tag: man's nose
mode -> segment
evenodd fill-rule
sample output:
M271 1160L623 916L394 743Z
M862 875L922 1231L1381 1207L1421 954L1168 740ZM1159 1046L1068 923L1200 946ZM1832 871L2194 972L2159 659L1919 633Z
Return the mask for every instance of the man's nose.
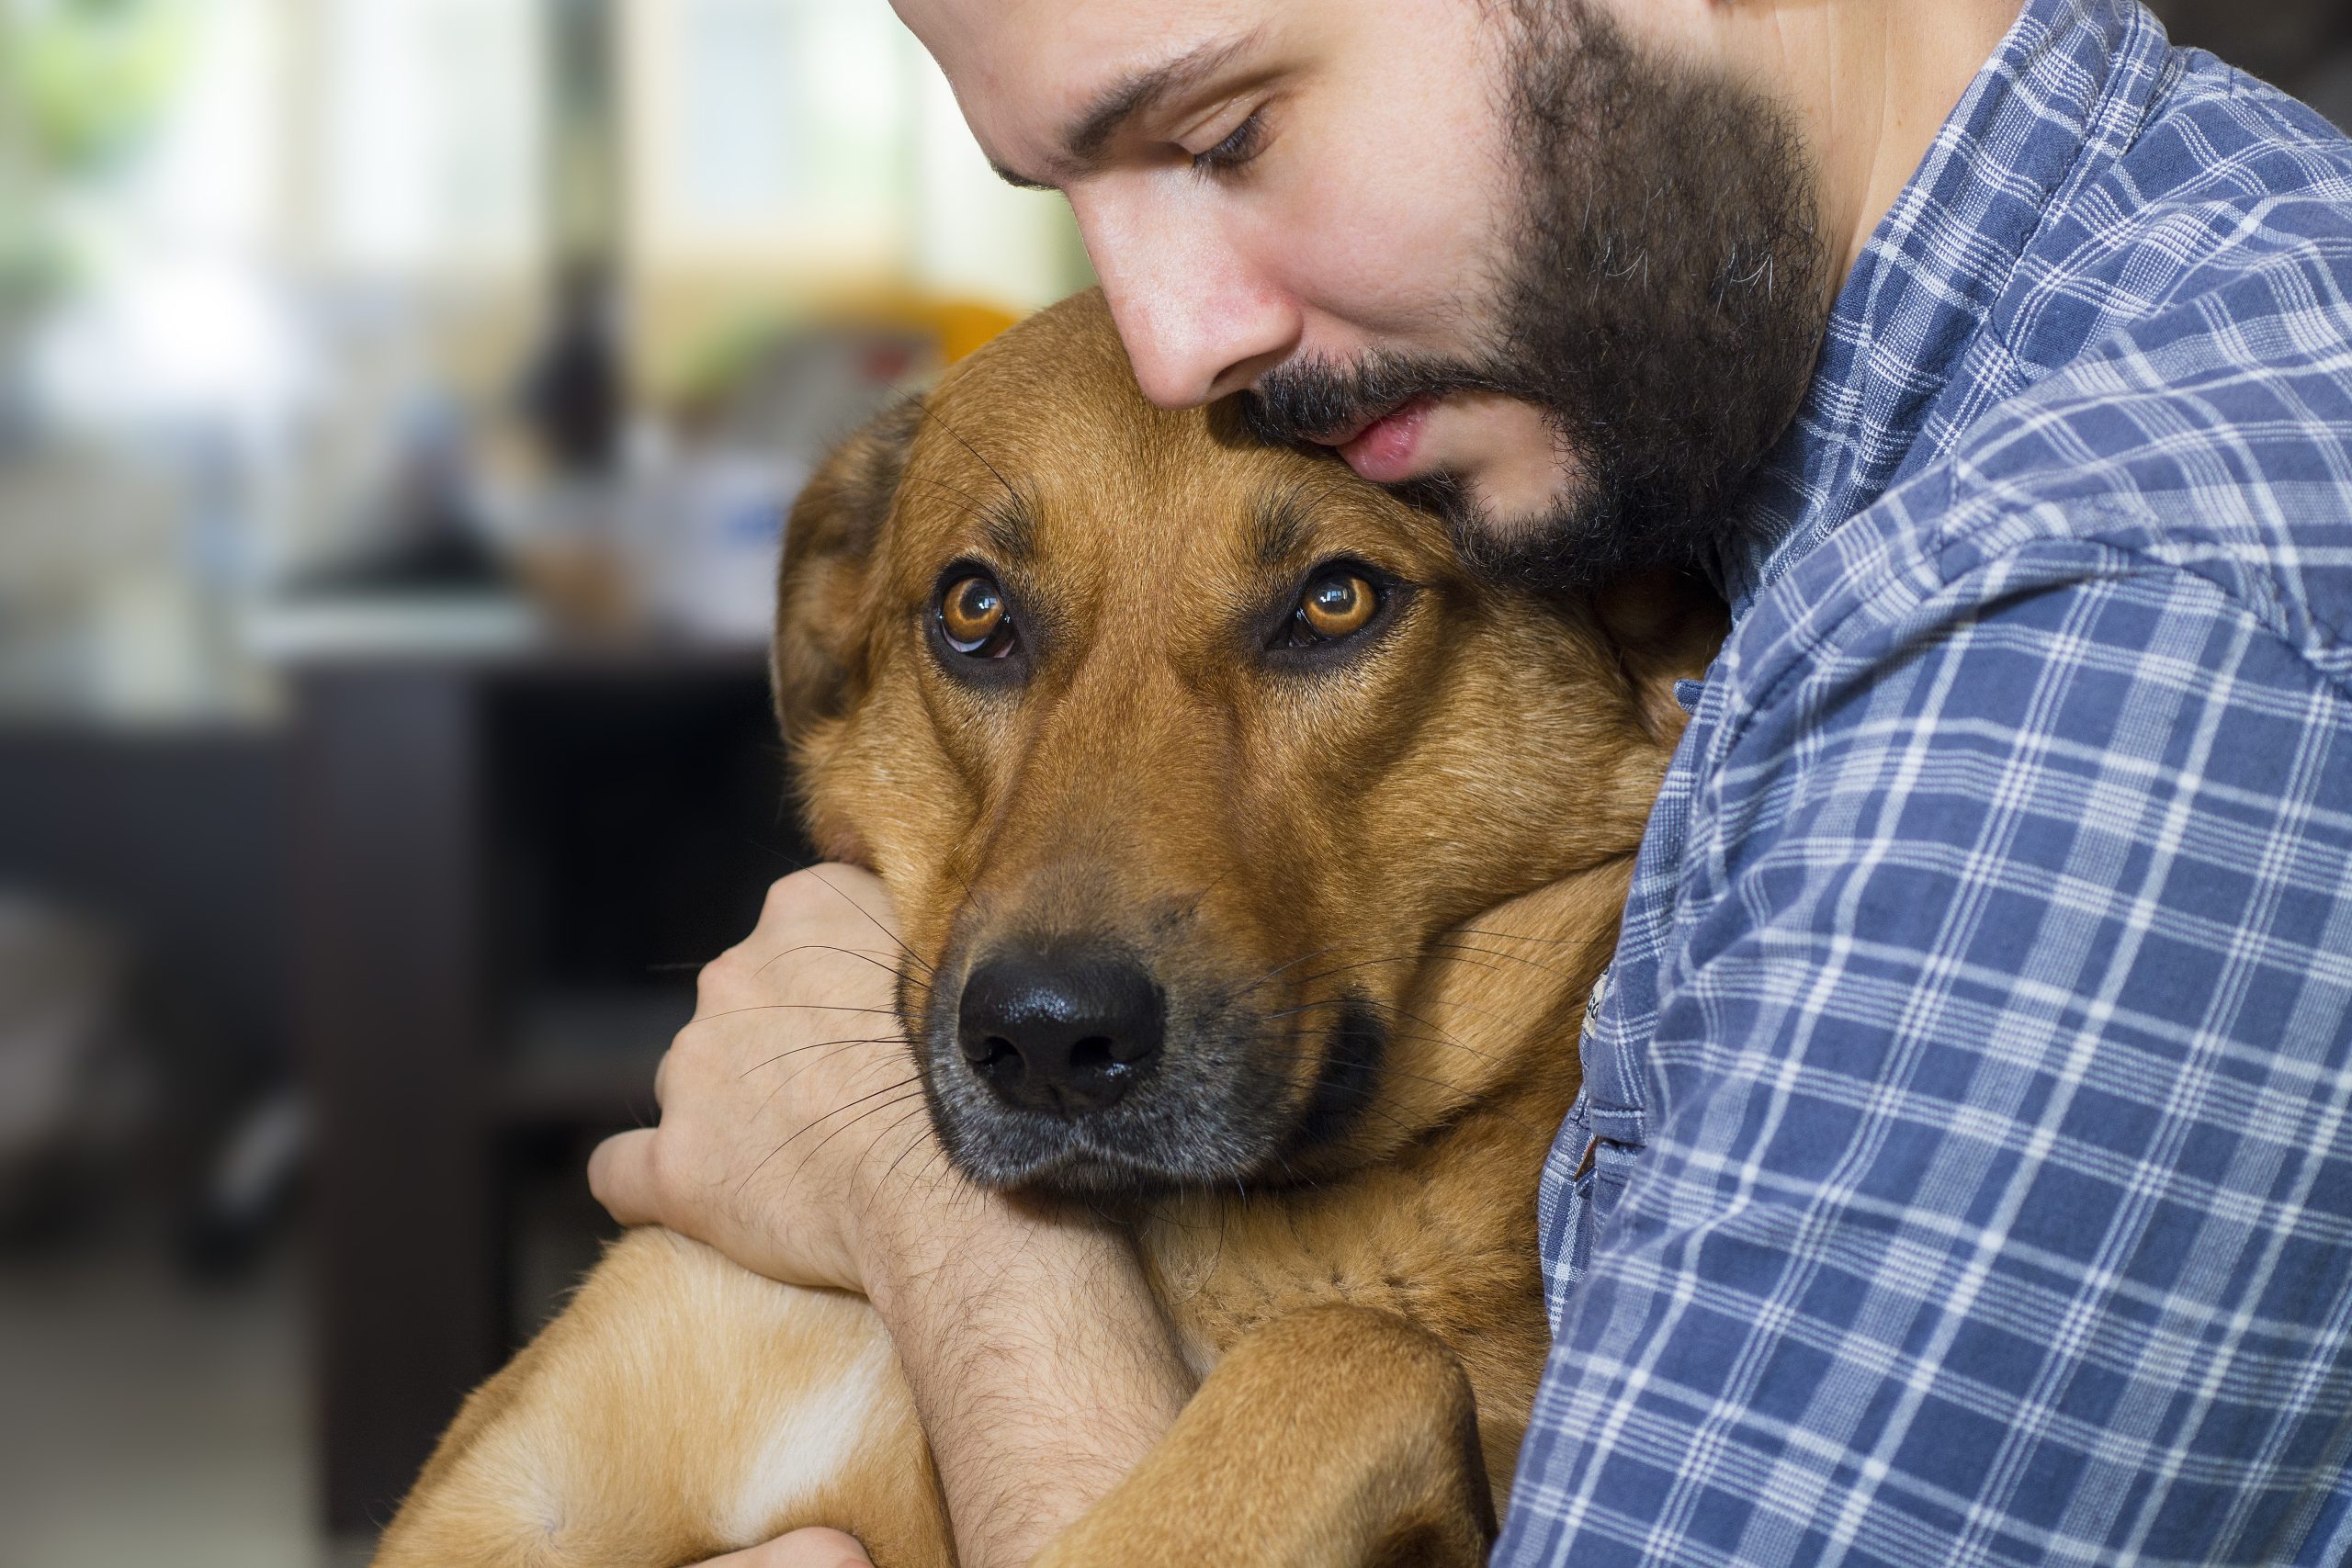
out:
M1071 1117L1106 1109L1120 1100L1161 1049L1165 1010L1160 989L1136 958L1116 950L1089 949L1053 953L1017 949L997 953L977 965L966 981L959 1007L959 1045L968 1065L1004 1101L1020 1108Z
M1149 191L1118 199L1103 197L1084 206L1073 196L1087 245L1140 388L1151 403L1169 409L1195 407L1245 389L1295 351L1302 324L1299 307L1242 248L1231 244L1211 217L1182 211L1179 203L1152 199Z

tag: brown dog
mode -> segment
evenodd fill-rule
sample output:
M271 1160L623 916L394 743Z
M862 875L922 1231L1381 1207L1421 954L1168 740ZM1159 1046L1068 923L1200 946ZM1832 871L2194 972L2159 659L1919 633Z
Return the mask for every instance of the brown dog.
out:
M1721 633L1719 610L1672 583L1564 606L1467 570L1442 524L1312 456L1251 445L1218 412L1158 412L1141 400L1100 298L1085 296L1011 332L840 452L793 513L775 650L776 696L819 845L876 868L894 895L910 954L899 1007L940 1141L978 1182L1088 1196L1130 1213L1154 1291L1205 1380L1170 1436L1046 1559L1113 1565L1214 1562L1238 1529L1268 1563L1480 1562L1547 1350L1531 1214L1539 1166L1574 1092L1582 998L1611 950L1633 854L1680 720L1669 682L1703 666ZM862 1302L765 1282L668 1232L638 1231L615 1247L560 1319L467 1404L382 1543L380 1564L673 1565L820 1522L853 1530L883 1565L948 1562L953 1553L929 1459L887 1336Z

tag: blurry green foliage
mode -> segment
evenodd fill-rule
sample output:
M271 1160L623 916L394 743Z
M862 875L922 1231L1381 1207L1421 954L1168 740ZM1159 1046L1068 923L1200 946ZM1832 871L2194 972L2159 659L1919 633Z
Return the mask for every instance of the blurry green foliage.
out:
M185 73L194 33L192 8L184 0L0 0L0 96L8 105L0 120L27 140L31 161L41 170L68 178L97 172L132 148L158 118Z
M28 304L63 284L71 271L65 241L54 229L54 197L78 184L101 176L136 149L160 118L185 75L200 7L183 0L0 0L0 309Z

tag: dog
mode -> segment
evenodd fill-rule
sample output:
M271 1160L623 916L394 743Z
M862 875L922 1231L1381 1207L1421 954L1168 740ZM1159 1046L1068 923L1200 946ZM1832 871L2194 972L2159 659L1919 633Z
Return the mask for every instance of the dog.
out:
M940 1145L981 1185L1083 1198L1132 1225L1150 1285L1203 1382L1168 1438L1040 1561L1055 1564L1189 1564L1226 1559L1238 1519L1267 1563L1483 1562L1548 1349L1531 1201L1544 1158L1574 1094L1583 1001L1612 951L1634 852L1682 720L1671 684L1703 670L1724 630L1720 604L1687 580L1657 576L1571 600L1481 570L1437 517L1358 479L1336 457L1253 443L1230 407L1165 412L1141 398L1100 294L1084 294L1012 330L847 443L808 485L788 521L773 662L775 700L815 844L880 873L904 921L899 1009ZM379 1546L381 1566L682 1564L819 1522L855 1533L885 1568L952 1562L949 1526L912 1402L878 1318L856 1298L773 1284L673 1234L644 1228L616 1242L558 1320L464 1405Z

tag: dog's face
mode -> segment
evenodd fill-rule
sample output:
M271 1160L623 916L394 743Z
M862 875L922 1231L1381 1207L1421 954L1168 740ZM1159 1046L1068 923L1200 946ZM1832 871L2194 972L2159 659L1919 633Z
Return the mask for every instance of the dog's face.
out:
M982 1183L1075 1191L1261 1182L1346 1168L1410 1134L1392 1091L1411 1080L1419 1125L1486 1091L1512 1064L1456 1055L1439 1061L1406 1004L1426 967L1457 955L1445 933L1496 905L1634 849L1679 720L1665 688L1705 662L1720 628L1710 608L1676 588L1593 611L1544 604L1465 571L1440 522L1358 480L1339 462L1252 444L1216 412L1160 412L1141 399L1098 297L1083 296L1012 331L846 446L803 495L788 533L775 660L778 703L820 848L874 866L893 890L909 949L900 1008L940 1136L952 1159Z

